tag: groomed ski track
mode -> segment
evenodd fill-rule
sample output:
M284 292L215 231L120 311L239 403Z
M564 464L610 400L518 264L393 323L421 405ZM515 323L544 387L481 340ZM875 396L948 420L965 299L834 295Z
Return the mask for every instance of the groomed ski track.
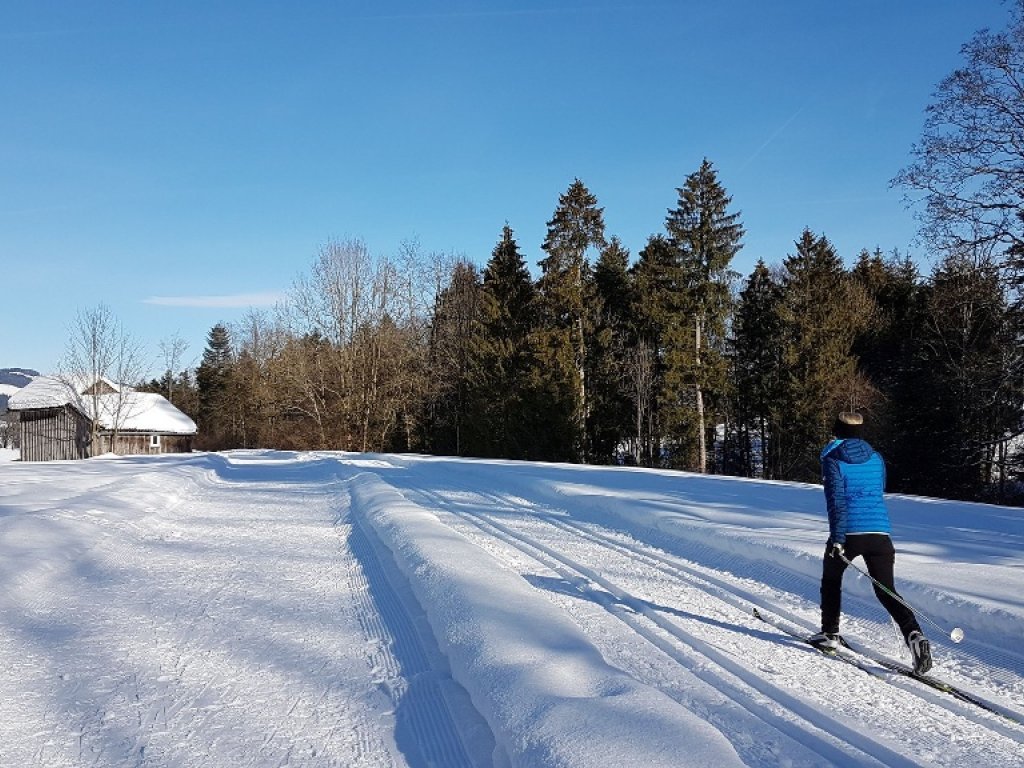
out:
M819 504L820 488L699 478L670 473L406 456L243 452L10 467L0 490L0 572L10 588L0 596L0 763L23 766L172 766L494 768L628 764L658 729L612 737L608 763L582 743L602 721L587 697L636 702L661 718L660 695L678 710L676 742L693 748L670 765L700 765L705 740L711 755L731 754L747 766L1024 767L1024 727L880 667L872 675L829 658L752 617L754 607L810 631L817 620L815 563L771 551L763 532L742 523L756 505ZM477 594L468 618L480 622L493 588L512 587L519 616L498 629L531 640L533 623L564 619L570 629L548 636L560 642L579 634L565 656L573 669L544 668L532 683L561 701L579 695L579 722L544 706L522 719L521 691L497 658L498 673L474 678L459 640L487 630L445 613L439 593ZM1021 719L1024 715L1024 658L1016 653L1017 635L972 637L960 647L932 633L938 676ZM899 658L893 632L869 591L848 574L843 632L880 655ZM457 562L431 571L415 547L426 533L478 568L463 580ZM580 679L602 663L617 675L595 687ZM526 657L561 651L523 645ZM786 518L770 522L788 535Z
M817 583L796 572L778 572L762 583L742 574L758 570L728 548L723 555L698 535L693 542L665 536L656 530L609 519L595 508L590 515L568 512L551 489L532 496L529 483L520 481L513 491L484 491L476 481L457 482L450 473L439 490L435 466L411 464L398 483L406 497L431 511L521 575L576 619L605 657L641 681L658 688L723 729L748 764L934 766L1024 765L1024 728L879 667L879 678L830 659L751 618L753 606L778 614L809 629L816 623L817 605L806 598L817 590ZM855 621L856 637L880 638L885 651L895 652L892 628L878 620ZM989 665L961 654L961 664L977 664L957 681L974 687ZM879 613L869 601L846 598L845 611ZM951 642L935 641L941 655L956 653ZM1007 654L991 651L986 656L1005 663ZM1007 677L1001 669L993 667L991 678ZM995 697L1005 698L996 680ZM1019 720L1024 712L1006 707Z

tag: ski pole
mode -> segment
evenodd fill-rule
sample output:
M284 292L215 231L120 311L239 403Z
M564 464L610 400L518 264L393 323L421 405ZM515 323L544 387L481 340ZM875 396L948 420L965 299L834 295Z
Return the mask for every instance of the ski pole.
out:
M900 596L881 583L846 557L845 553L838 552L840 558L849 566L851 566L861 574L868 577L875 585L904 606L944 633L948 633L951 640L955 643L960 643L964 637L964 632L962 628L958 627L954 627L952 631L948 631L943 627L922 613L918 611L911 606Z

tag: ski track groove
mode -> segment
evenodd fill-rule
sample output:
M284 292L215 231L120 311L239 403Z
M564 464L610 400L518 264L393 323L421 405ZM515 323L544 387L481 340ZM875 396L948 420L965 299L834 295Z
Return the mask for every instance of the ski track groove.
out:
M680 642L697 650L718 666L734 675L755 691L778 701L786 701L791 710L817 729L824 730L847 742L850 747L887 765L919 765L915 760L896 752L881 740L865 748L865 734L843 721L806 706L792 695L730 660L727 655L658 614L644 601L619 588L587 567L524 534L518 533L471 506L517 514L586 539L597 545L644 561L650 566L673 578L682 577L693 586L749 614L749 609L755 604L783 615L787 613L760 602L764 595L742 589L721 579L681 563L678 558L652 551L635 543L627 544L605 534L599 534L559 512L520 497L481 492L470 488L461 493L477 500L475 504L446 498L443 492L428 490L420 485L415 491L436 501L443 511L470 522L486 534L501 540L572 582L582 578L604 588L618 600L644 616ZM886 682L951 713L977 723L1019 742L1022 734L1014 728L949 697L908 680L892 680ZM621 608L605 603L603 607L646 639L699 677L706 677L706 673L673 649L666 650L665 645L625 615ZM756 703L750 694L741 692L732 686L731 698L770 725L779 727L779 717ZM834 747L813 734L803 734L804 745L835 761ZM945 743L944 734L932 732L930 740L936 753L940 753ZM720 681L705 680L720 688Z
M357 519L347 525L349 546L360 566L349 576L353 580L358 619L369 642L369 660L381 686L395 707L397 731L408 727L426 765L450 768L474 768L441 688L438 674L431 665L419 631L389 579L389 572L382 564L382 545L374 541Z
M635 545L619 541L589 529L577 522L567 518L561 519L543 513L538 518L554 526L589 539L600 545L623 552L631 557L641 558L666 575L684 578L708 591L713 591L719 598L741 610L747 611L753 606L776 613L787 618L811 634L816 630L807 627L805 622L791 612L762 602L763 596L694 569L673 556L646 551ZM986 714L982 714L972 705L962 702L957 702L948 695L928 688L878 666L879 671L885 675L886 681L943 708L977 722L1012 738L1019 738L1023 730ZM1024 714L1007 708L1012 714L1024 720Z
M807 574L786 567L775 561L763 564L734 553L717 549L701 541L670 536L652 526L644 529L649 536L644 543L651 547L671 552L695 565L696 570L746 572L759 569L757 585L777 588L794 598L793 605L811 603L817 609L818 580L808 580ZM1024 700L1019 670L1024 670L1024 655L1011 649L996 647L970 639L968 644L954 645L946 636L929 634L933 648L958 662L966 660L985 670L984 678L989 684L1001 682L1004 698L1017 701ZM889 618L879 606L872 593L863 595L844 589L843 600L843 619L856 628L856 635L863 638L888 636L894 633ZM979 679L961 671L962 663L954 663L954 671L960 675L957 684L967 688ZM897 654L903 654L903 660L910 659L901 638L896 638ZM793 621L807 627L807 615L802 614ZM867 580L857 572L847 574L852 581ZM629 530L615 532L636 542ZM715 567L696 564L715 562ZM881 621L870 617L885 614ZM883 649L874 649L888 656Z
M772 579L770 586L785 591L790 607L785 607L776 599L767 605L763 603L769 580L754 581L745 577L726 580L721 574L745 569L734 567L741 562L749 571L749 561L736 554L725 554L702 543L685 542L701 550L702 559L670 554L659 550L656 543L640 543L626 531L614 531L615 536L598 532L565 514L540 506L541 512L529 512L531 517L589 538L595 542L641 558L671 576L681 576L713 586L720 597L746 613L755 605L787 619L813 634L817 629L810 626L806 617L807 576L789 569L775 567L773 572L783 572L784 576ZM1024 667L1024 657L987 646L976 654L959 647L952 651L951 643L932 637L933 646L958 655L950 674L942 673L953 683L1022 719L1024 714L1009 703L1021 701L1019 676L1011 676L1012 660L1018 660L1017 668ZM960 713L945 694L934 697L935 692L893 673L891 682L944 707ZM863 641L893 629L887 624L858 618L851 623L855 628L851 636ZM876 599L844 594L844 616L867 614L870 607L878 610ZM985 671L984 679L990 683L985 693L978 692L976 685L980 676L958 674L964 658L975 660ZM518 498L510 507L508 500L494 495L494 500L505 504L510 510L522 512L522 507L537 508L534 503ZM988 699L993 686L1005 701L997 704ZM898 647L903 662L910 663L900 637ZM995 668L983 659L999 659ZM698 564L702 562L715 562L715 568ZM965 705L972 717L978 710ZM653 534L660 535L660 531L648 528ZM875 648L876 652L886 656L885 651ZM993 682L1005 684L992 686Z
M585 567L527 538L518 536L483 515L463 509L470 517L455 513L485 533L513 547L569 582L578 584L580 578L608 589L614 600L596 596L602 608L624 623L645 640L710 687L726 696L758 720L770 727L780 736L797 742L830 765L848 760L850 755L827 736L829 730L845 735L835 739L866 759L890 766L915 766L920 764L905 759L883 745L868 751L854 742L862 741L859 734L848 725L827 717L823 718L793 696L764 681L755 680L753 685L745 678L753 678L722 652L672 624L652 617L641 601L616 588ZM772 710L778 701L784 702L789 712L809 723L815 731L803 731L797 736L792 735L791 720ZM700 662L688 659L679 644L695 650L730 675L724 675ZM616 600L642 615L671 637L667 640L626 612ZM453 505L441 495L419 489L419 493L435 498L443 510ZM764 697L764 702L741 688L744 683ZM685 707L688 703L665 691ZM738 686L730 677L741 679ZM877 759L871 751L883 755Z

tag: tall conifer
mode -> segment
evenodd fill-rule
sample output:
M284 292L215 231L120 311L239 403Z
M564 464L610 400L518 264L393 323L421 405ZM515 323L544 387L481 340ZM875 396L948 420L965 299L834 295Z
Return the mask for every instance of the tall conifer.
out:
M773 477L776 467L772 454L772 415L780 393L782 355L779 307L782 290L763 260L759 260L740 293L732 328L731 369L735 386L734 407L735 429L740 475Z
M861 285L873 301L875 309L862 332L855 341L853 351L858 359L858 366L879 392L873 415L872 444L886 456L888 487L893 490L906 490L904 458L914 451L912 429L906 420L914 401L920 396L908 382L913 376L911 369L919 341L924 292L917 266L910 259L895 252L887 256L877 250L870 252L864 250L850 274L854 281Z
M669 330L683 311L685 298L683 290L677 252L663 234L649 236L646 246L640 251L638 260L631 270L634 289L633 317L635 344L628 357L628 373L635 417L638 460L644 465L657 465L662 461L661 450L663 434L662 415L665 408L665 361Z
M430 449L436 452L464 455L466 422L473 414L469 413L469 395L471 387L472 359L480 317L481 294L480 277L473 265L458 261L453 268L449 285L438 295L431 328L429 360L433 382L428 413L429 433L426 437Z
M549 447L552 459L581 461L587 458L585 425L589 408L586 375L587 346L593 323L592 304L593 287L588 250L605 246L603 209L597 206L597 199L579 179L575 179L565 194L560 196L558 206L547 226L547 235L542 247L547 255L540 263L542 274L538 281L544 379L553 415L564 416L563 432Z
M865 290L848 277L838 253L825 236L817 237L807 228L796 243L796 252L785 259L779 317L783 340L782 363L785 372L775 415L775 457L778 462L777 477L813 481L819 476L818 452L838 411L864 407L853 344L873 313L872 302Z
M537 427L538 398L535 393L536 382L534 338L536 319L535 291L528 268L520 252L511 227L506 224L483 274L479 327L476 337L471 391L473 452L479 455L515 458L539 458Z
M199 439L203 446L215 449L232 447L231 417L228 398L233 352L230 334L226 325L218 323L208 332L207 345L203 353L201 363L196 372L199 405L197 424L199 428Z
M594 268L595 306L595 320L587 365L591 405L587 428L592 461L605 462L613 459L616 449L628 440L632 421L632 414L624 372L626 368L627 352L635 344L631 327L632 287L628 270L629 252L615 236L603 250Z
M708 467L707 437L716 425L726 387L724 351L726 321L730 311L730 285L735 275L730 268L732 260L742 246L743 229L737 212L729 212L732 200L720 183L713 165L705 158L700 168L689 176L678 192L677 207L669 210L665 225L671 243L677 251L686 301L685 316L678 318L670 332L677 342L670 353L666 383L669 388L688 388L691 394L673 393L671 398L677 405L672 410L671 421L678 441L685 444L695 437L696 469L704 473ZM687 413L692 402L693 413Z
M1019 372L1006 365L1013 355L1015 332L1006 294L994 261L986 255L952 254L937 265L931 277L912 377L916 398L906 403L912 442L899 457L908 476L909 491L953 498L981 498L991 482L1006 479L1000 470L1007 458L1005 448L1008 440L1020 432L1020 404L1022 396Z

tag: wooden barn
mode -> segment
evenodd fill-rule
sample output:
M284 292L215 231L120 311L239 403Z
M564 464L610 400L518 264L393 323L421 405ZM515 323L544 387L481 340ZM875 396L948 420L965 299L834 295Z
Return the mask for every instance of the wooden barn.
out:
M42 461L86 458L103 454L134 455L191 452L197 425L191 419L159 394L139 392L113 383L105 379L78 386L57 378L40 376L10 397L7 409L17 420L20 441L21 461ZM94 424L96 437L93 441Z

